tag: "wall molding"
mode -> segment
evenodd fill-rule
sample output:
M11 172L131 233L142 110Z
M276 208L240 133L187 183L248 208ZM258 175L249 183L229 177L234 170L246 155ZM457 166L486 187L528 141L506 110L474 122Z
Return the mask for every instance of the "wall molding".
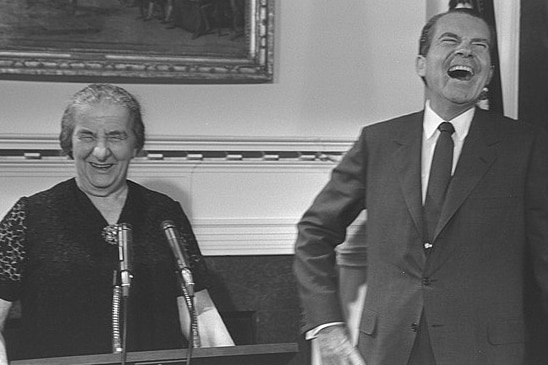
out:
M203 136L154 136L148 137L144 150L150 152L175 151L261 151L265 152L276 151L286 151L331 152L342 153L348 150L352 144L354 140L344 139L310 138L280 137L245 137ZM27 150L32 151L60 151L59 143L57 134L27 134L23 135L17 134L0 134L0 150L15 151Z
M284 219L274 218L245 218L223 219L197 219L193 221L193 227L204 255L226 255L230 256L251 255L294 255L294 246L296 238L296 225L301 217ZM352 236L352 241L364 243L365 237L360 228L364 221L357 220L348 229L348 236ZM350 262L352 256L359 254L353 261L361 260L365 254L361 248L352 248L340 249L339 254L343 252Z
M135 158L130 168L129 178L153 189L164 192L180 202L189 216L203 252L206 256L277 255L293 255L296 236L296 225L304 211L327 180L332 169L342 154L343 143L328 151L321 149L317 151L318 143L294 139L282 140L270 140L269 146L278 146L280 150L300 153L286 158L283 153L277 154L260 147L259 141L219 139L218 144L209 146L198 144L206 142L196 140L195 148L205 148L197 158L198 152L192 151L194 156L147 155ZM17 147L2 150L0 157L0 186L11 187L2 191L0 206L2 216L19 197L43 190L74 175L74 162L66 157L50 152L54 142L48 138L16 140L0 138L1 147ZM247 156L244 152L239 160L227 155L207 154L217 148L224 150L235 146L253 153ZM349 235L363 235L357 223L349 228ZM164 140L159 143L170 144Z

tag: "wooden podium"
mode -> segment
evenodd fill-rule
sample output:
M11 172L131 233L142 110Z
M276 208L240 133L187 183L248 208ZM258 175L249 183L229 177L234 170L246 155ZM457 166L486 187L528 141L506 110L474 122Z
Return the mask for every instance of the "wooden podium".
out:
M191 365L288 365L298 352L298 347L296 343L280 343L276 344L243 345L239 346L194 349L192 354ZM9 365L111 365L120 364L120 355L114 354L101 354L97 355L49 358L11 361ZM187 349L168 350L141 352L131 352L127 354L127 365L177 365L186 363Z

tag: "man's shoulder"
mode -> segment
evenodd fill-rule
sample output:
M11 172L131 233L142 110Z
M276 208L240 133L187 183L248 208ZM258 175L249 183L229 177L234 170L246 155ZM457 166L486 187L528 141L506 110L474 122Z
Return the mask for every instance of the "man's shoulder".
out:
M500 113L478 109L476 112L476 117L480 123L485 123L491 131L516 137L520 135L526 135L533 136L546 134L546 130L539 126L531 123L525 120L519 120L507 117Z
M381 121L365 126L362 130L362 136L367 135L374 138L380 138L385 135L388 136L392 136L410 131L416 128L420 128L423 122L424 110L415 112L395 117L387 120Z
M399 116L386 120L380 121L364 127L364 129L369 130L381 130L385 129L398 128L403 126L404 124L407 125L412 122L418 122L422 123L424 112L423 110Z

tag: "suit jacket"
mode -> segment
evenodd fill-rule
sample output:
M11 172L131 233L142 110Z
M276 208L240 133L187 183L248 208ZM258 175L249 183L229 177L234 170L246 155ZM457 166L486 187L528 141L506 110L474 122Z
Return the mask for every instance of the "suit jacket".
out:
M304 331L323 323L343 320L337 291L334 247L344 241L346 228L363 209L367 209L366 238L368 257L368 288L361 320L358 346L368 365L406 365L414 341L421 313L426 314L434 354L438 365L523 365L527 330L525 323L524 295L530 267L534 268L534 276L541 290L544 311L548 313L548 138L544 132L532 126L477 109L450 185L430 253L424 251L421 184L421 154L423 111L366 127L357 142L333 171L331 179L299 222L294 265L305 315Z

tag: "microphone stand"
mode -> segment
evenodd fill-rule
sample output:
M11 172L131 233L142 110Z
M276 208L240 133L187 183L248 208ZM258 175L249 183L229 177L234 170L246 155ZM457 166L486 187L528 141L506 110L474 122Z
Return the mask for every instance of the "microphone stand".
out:
M112 347L113 353L117 354L119 353L121 357L121 364L125 365L127 357L127 327L128 309L129 305L128 296L124 295L123 290L123 286L119 283L120 273L117 269L114 273L113 300L112 305Z
M122 339L120 327L121 300L122 296L122 291L118 281L119 275L117 270L114 270L113 285L112 313L112 349L113 353L122 353L124 347L122 344Z
M125 365L127 357L127 324L129 301L128 301L132 277L131 270L131 246L132 242L131 227L129 224L124 223L110 226L109 226L104 235L107 242L118 245L120 265L119 270L114 270L113 285L112 314L112 349L113 353L121 355L121 364Z
M201 344L199 336L197 316L193 300L194 298L194 281L189 266L188 258L186 257L185 246L187 246L185 239L181 237L172 220L166 220L162 222L161 227L172 250L175 257L177 268L178 279L189 314L190 320L189 343L189 348L187 352L187 365L190 363L193 348L200 348Z
M177 271L179 281L183 295L189 314L190 318L189 343L189 347L187 353L186 365L190 365L193 349L201 347L201 343L198 328L197 316L194 304L194 285L190 271L187 267Z

